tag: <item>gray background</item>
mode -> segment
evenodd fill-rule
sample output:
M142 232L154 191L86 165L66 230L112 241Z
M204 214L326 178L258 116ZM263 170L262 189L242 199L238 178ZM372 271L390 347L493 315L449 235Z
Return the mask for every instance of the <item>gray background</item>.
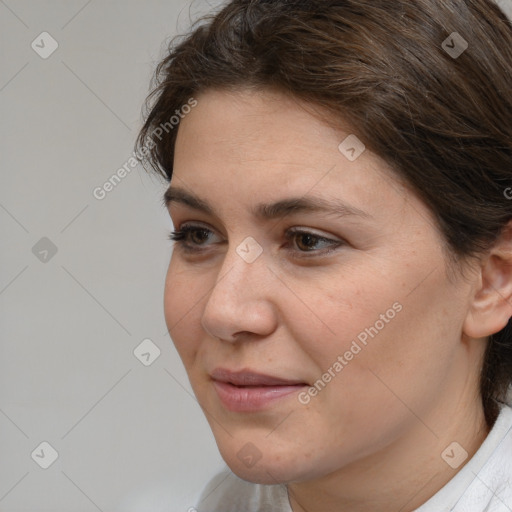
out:
M0 228L2 233L0 276L0 511L138 511L187 511L210 476L224 466L204 416L190 393L190 385L165 327L162 300L165 274L171 252L167 235L173 226L159 202L165 184L136 167L102 200L95 199L92 191L111 177L132 155L134 138L141 124L141 107L148 90L151 75L170 35L185 31L198 14L209 9L206 1L168 0L123 1L119 0L27 1L0 1L0 139L1 149ZM60 45L48 59L42 59L30 45L42 31L47 31ZM45 440L59 452L56 462L43 470L30 455ZM149 337L162 354L148 367L132 354L135 347ZM56 254L33 254L32 248L45 236L58 248Z
M136 166L102 201L93 197L93 190L103 185L132 155L134 138L141 123L141 105L148 91L150 77L170 35L186 31L192 21L220 0L53 0L0 0L0 145L2 185L0 189L0 226L2 234L0 274L0 512L29 511L75 512L82 511L188 511L210 476L224 467L206 420L191 394L190 385L165 327L162 303L164 278L171 251L166 236L172 225L159 201L165 185ZM155 360L152 348L148 367L135 357L134 349L147 338L162 352ZM46 51L51 47L37 36L46 30L58 43L57 51L44 60L30 45L35 40ZM43 440L58 452L58 458L46 470L39 466L52 457ZM498 3L512 16L512 0L502 0Z

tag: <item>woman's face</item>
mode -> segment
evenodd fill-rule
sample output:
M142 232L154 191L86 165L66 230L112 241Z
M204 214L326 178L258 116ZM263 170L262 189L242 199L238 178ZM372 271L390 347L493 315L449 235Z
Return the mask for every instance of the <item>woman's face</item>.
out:
M194 207L174 192L168 206L175 229L195 226L174 248L166 280L165 311L167 326L226 462L241 478L262 483L301 481L317 478L396 445L406 439L422 439L427 443L435 442L432 431L443 421L449 423L454 403L478 377L467 373L474 355L461 339L461 330L469 307L470 283L448 279L441 237L428 210L418 198L399 184L383 161L362 147L351 133L333 130L289 98L276 93L208 91L197 97L198 105L181 121L177 139L172 186L200 200ZM332 211L303 206L309 200ZM298 201L280 208L292 198Z

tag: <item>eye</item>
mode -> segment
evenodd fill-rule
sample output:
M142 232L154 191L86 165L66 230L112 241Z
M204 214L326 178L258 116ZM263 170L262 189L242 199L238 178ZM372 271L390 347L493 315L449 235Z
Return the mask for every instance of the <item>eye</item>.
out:
M285 234L285 238L288 243L287 251L293 252L299 257L311 257L303 253L312 253L312 256L324 255L333 251L340 246L346 245L346 242L342 240L334 240L306 230L297 228L291 228ZM198 253L203 250L202 247L212 245L207 243L213 234L214 235L213 231L205 227L196 225L187 224L170 233L169 240L173 241L187 252L191 253L195 252ZM289 248L290 244L297 248ZM318 249L319 244L324 246Z
M299 249L298 253L313 253L313 255L324 255L331 252L340 246L345 245L345 242L341 240L334 240L309 231L297 228L293 228L286 231L285 238L289 241L295 240L295 244ZM317 249L319 243L322 243L324 248ZM300 257L309 257L305 255Z
M197 250L192 247L204 245L203 242L209 238L209 234L214 234L210 229L201 226L189 225L185 225L176 230L172 231L169 236L169 239L187 250Z

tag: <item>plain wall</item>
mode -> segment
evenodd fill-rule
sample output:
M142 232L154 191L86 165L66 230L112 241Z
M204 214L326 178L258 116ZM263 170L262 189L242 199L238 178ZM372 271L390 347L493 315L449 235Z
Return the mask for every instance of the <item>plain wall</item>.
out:
M141 120L141 107L148 90L150 77L169 37L188 28L192 20L219 1L193 0L0 0L0 153L1 157L0 224L2 234L0 276L0 512L43 511L184 512L194 505L202 488L214 473L225 467L205 419L195 399L164 322L162 301L164 278L171 251L167 236L173 225L159 202L165 184L128 164ZM160 350L160 356L147 366L134 356L134 349L147 338ZM101 200L93 193L125 164L131 171ZM49 36L38 37L46 30L59 46L46 60L30 46L34 40L39 53L52 49ZM39 466L52 455L44 441L56 450L59 456L46 470ZM512 16L512 0L499 0L500 5Z
M165 327L162 302L165 273L172 250L167 236L173 225L159 200L166 186L137 167L125 166L130 172L101 200L92 194L132 157L134 139L142 121L141 109L155 64L165 48L165 39L190 27L190 21L209 8L205 0L74 0L0 1L0 140L1 148L0 227L2 235L0 273L0 512L29 511L75 512L82 511L187 511L211 475L224 466L207 423L191 392L190 385ZM56 462L43 470L30 455L45 440L59 453ZM162 353L151 365L145 367L132 351L148 337ZM50 40L37 37L45 30L58 42L58 49L44 60L30 46L34 39L42 51L51 49Z

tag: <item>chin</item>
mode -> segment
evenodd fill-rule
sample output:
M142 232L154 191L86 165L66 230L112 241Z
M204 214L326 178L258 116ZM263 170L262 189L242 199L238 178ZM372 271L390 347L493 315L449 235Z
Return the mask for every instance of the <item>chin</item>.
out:
M278 467L274 464L266 464L261 461L254 466L250 468L247 467L239 461L225 461L233 473L242 479L257 484L264 484L268 485L283 484L296 480L295 475L289 470L282 467Z
M281 451L268 447L261 451L257 450L254 444L249 442L235 449L232 445L219 447L221 455L224 460L233 473L243 480L259 484L285 484L290 482L308 480L312 475L311 460L309 459L301 462L289 452L295 449L290 447L288 452L286 449ZM309 463L308 467L304 466Z

